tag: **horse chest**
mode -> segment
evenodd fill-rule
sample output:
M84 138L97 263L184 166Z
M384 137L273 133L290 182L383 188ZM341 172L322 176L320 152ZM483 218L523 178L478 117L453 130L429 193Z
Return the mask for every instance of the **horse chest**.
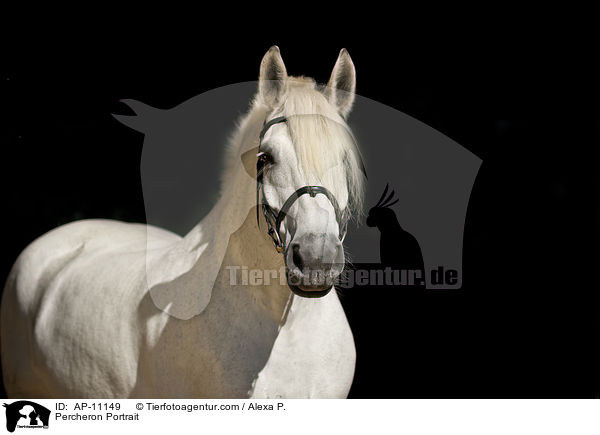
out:
M268 361L255 380L251 394L252 398L307 398L311 397L334 398L346 398L353 378L355 359L355 350L351 332L340 304L334 292L322 299L294 298L289 314L274 343Z

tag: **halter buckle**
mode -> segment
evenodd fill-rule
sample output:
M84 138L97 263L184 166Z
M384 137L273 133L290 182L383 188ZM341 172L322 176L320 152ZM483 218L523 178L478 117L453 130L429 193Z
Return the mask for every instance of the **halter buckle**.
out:
M279 233L272 227L269 227L268 233L271 238L272 238L275 248L278 253L282 253L284 249L280 239Z

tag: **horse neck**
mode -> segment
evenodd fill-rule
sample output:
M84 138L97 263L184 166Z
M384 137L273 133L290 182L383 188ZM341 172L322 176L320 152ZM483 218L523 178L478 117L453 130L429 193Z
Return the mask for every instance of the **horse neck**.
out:
M248 299L264 308L269 316L277 321L281 319L291 293L287 285L281 285L279 275L284 267L283 256L275 251L273 244L266 232L267 226L263 214L259 213L260 227L256 219L256 181L249 176L241 163L241 153L255 146L266 113L256 109L246 117L230 145L231 149L230 161L225 175L220 199L208 216L186 235L183 242L190 250L204 243L210 243L211 255L207 256L210 262L211 257L223 260L219 265L222 279L220 287L227 289L230 284L230 271L245 268L249 271L258 270L262 273L277 271L277 279L271 279L271 284L254 286L246 285L242 287L242 292L227 292L227 297Z

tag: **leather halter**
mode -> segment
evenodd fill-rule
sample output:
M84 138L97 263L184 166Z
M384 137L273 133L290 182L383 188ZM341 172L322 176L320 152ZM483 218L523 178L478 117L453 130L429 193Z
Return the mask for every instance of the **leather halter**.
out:
M322 194L326 196L331 203L334 209L339 228L339 237L342 242L347 232L347 216L346 209L340 210L339 205L335 197L329 190L322 186L313 186L307 185L298 189L288 197L277 214L266 200L263 192L262 208L268 228L268 234L272 238L275 248L278 253L283 253L287 248L281 238L280 233L280 228L282 223L286 216L287 212L298 198L305 194L309 194L313 198L318 194ZM270 120L265 122L259 136L259 151L264 137L269 128L274 125L280 123L287 122L287 118L282 116ZM262 172L257 170L257 223L260 227L258 210L259 194L262 189Z

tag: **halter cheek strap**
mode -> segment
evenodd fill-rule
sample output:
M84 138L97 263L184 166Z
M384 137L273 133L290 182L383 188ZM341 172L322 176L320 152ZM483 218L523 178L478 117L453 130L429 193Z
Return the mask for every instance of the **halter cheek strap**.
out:
M259 146L258 148L260 153L260 147L262 143L264 137L269 128L274 125L280 123L287 121L286 117L280 116L267 121L266 120L263 122L263 126L259 135ZM260 172L257 167L257 178L256 201L257 205L256 210L256 217L258 226L260 227L259 216L259 197L262 184L262 169ZM271 233L271 225L269 225L269 234L273 237ZM264 206L265 204L263 202L263 212L265 212ZM266 212L264 217L267 218ZM269 223L269 219L267 219L267 223Z

